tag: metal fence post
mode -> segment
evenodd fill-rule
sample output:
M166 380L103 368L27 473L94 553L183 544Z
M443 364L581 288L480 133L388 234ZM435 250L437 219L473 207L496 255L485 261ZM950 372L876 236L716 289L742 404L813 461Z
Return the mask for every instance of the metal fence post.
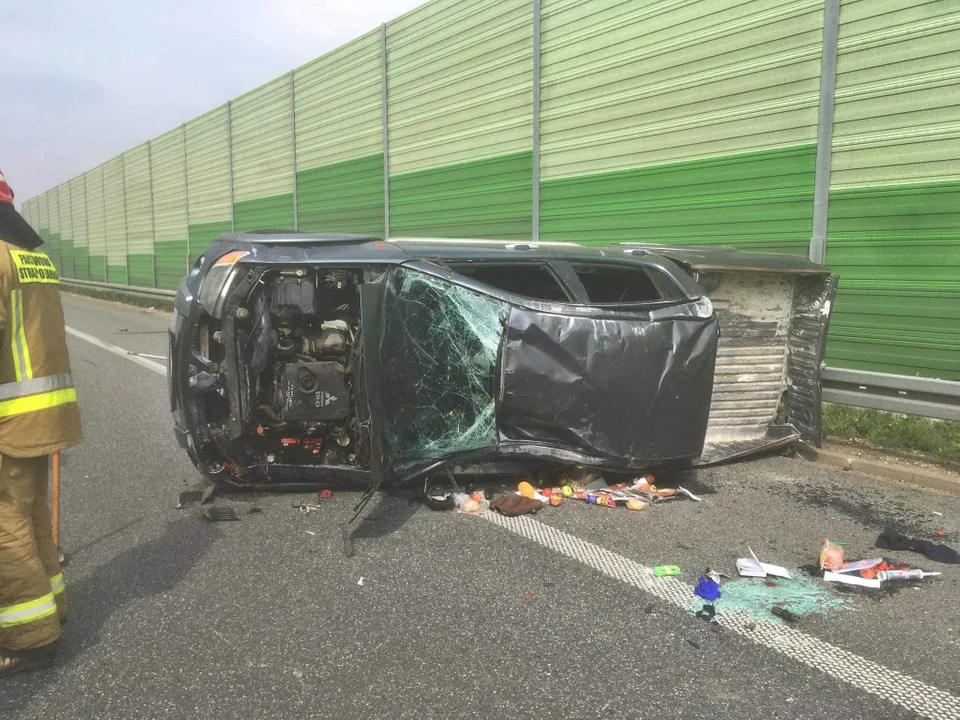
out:
M290 74L290 104L292 159L293 187L293 198L294 230L299 231L298 185L297 166L297 146L296 131L295 100L295 73L291 69Z
M87 187L87 172L83 175L84 203L85 229L85 233L87 237L86 268L87 279L90 280L90 244L89 221L89 211Z
M825 0L820 85L815 183L812 234L809 247L809 259L822 264L825 260L826 238L828 219L829 195L835 101L840 5L840 0Z
M121 154L121 165L123 193L124 206L125 242L125 279L124 283L130 285L129 239L129 234L127 206L127 197L125 179L125 154Z
M109 266L108 257L109 251L107 235L106 195L105 182L105 176L104 163L100 165L101 174L101 195L103 216L104 220L103 225L104 248L103 265L103 276L105 282L109 282L108 270Z
M385 22L381 26L380 38L381 42L381 70L382 92L382 124L383 146L383 171L384 193L384 239L388 239L390 235L390 194L389 171L390 164L389 159L389 119L388 86L387 49L387 26Z
M154 192L154 185L152 171L152 139L148 143L148 171L150 182L150 200L151 222L152 250L152 287L157 288L156 238Z
M227 112L227 130L228 150L229 172L229 194L231 221L231 232L236 232L234 205L234 173L233 162L232 139L232 101L226 102Z
M533 66L532 89L532 239L538 242L540 234L540 90L541 64L541 0L533 0Z
M189 273L191 261L190 218L189 195L189 176L187 164L188 160L187 151L187 143L186 126L184 122L181 127L182 131L184 179L185 228L186 240L185 274Z

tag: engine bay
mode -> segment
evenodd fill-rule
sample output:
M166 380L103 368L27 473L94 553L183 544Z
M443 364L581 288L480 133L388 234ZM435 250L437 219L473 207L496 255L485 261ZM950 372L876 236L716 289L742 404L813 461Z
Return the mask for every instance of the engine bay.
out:
M227 305L221 328L206 334L212 341L212 356L222 355L221 367L227 377L225 389L208 401L207 418L220 426L212 433L235 478L244 475L244 468L257 467L271 475L271 468L319 466L364 469L369 465L369 428L360 394L361 357L359 288L364 275L360 269L271 268L247 271L247 279L256 278L248 290L240 282L238 302Z

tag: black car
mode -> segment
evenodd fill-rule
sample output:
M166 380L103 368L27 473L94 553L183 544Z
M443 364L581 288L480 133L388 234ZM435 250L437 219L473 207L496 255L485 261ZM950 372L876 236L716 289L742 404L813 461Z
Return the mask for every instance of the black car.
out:
M216 482L255 488L364 485L415 480L434 472L507 472L551 466L577 466L619 472L689 467L734 459L803 438L820 441L820 369L836 279L825 267L795 256L741 252L729 247L670 247L636 243L594 248L570 243L378 238L344 235L265 233L223 235L212 243L181 284L169 336L169 390L177 438L201 472Z

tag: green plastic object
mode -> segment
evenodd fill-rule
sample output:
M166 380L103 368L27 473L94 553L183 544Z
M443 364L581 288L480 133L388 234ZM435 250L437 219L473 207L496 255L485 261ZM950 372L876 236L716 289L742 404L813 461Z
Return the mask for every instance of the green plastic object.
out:
M664 566L656 566L653 570L653 574L658 577L669 576L676 576L681 574L681 571L679 567L675 565L666 565Z

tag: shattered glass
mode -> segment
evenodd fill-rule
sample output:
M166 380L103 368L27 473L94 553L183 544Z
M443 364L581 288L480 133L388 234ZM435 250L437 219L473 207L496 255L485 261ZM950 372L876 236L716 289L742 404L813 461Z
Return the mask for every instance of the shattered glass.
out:
M383 375L384 437L395 459L420 459L442 457L452 453L491 447L497 442L494 394L494 381L499 350L509 309L507 304L415 270L401 269L391 274L385 291L380 353Z

